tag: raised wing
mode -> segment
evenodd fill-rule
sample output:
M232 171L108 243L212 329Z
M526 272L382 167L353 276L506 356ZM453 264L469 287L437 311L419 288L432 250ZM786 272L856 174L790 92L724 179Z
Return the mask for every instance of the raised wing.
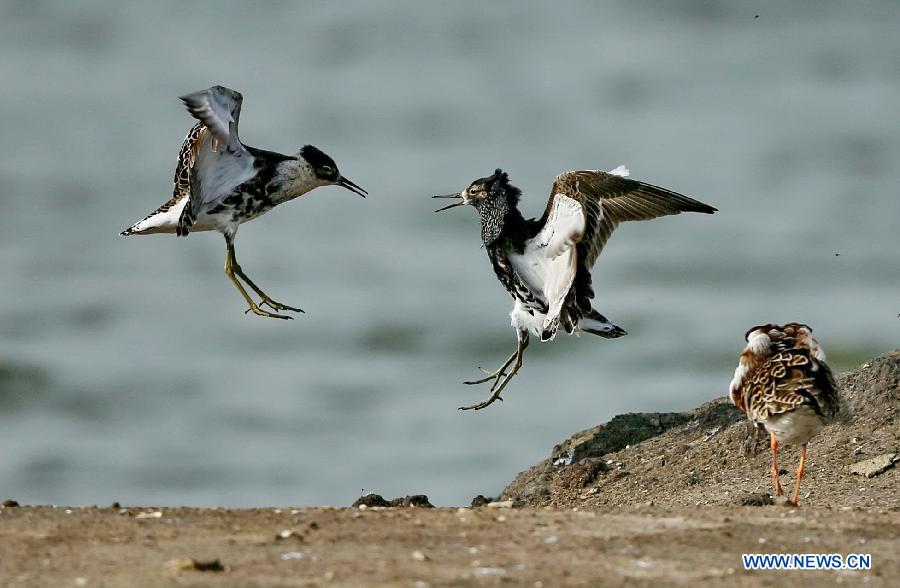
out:
M208 89L185 95L180 97L186 106L191 115L204 124L212 133L216 140L215 149L219 149L219 143L224 144L229 151L236 152L244 150L238 136L238 125L243 96L238 92L222 86L214 86Z
M190 197L181 214L176 232L181 236L187 235L191 227L204 209L229 194L233 189L253 176L253 156L239 140L238 125L242 100L240 93L221 86L214 87L181 97L189 112L202 123L205 128L198 136L192 147L193 160L187 169Z
M576 243L581 241L586 227L585 216L582 205L577 201L564 194L557 193L551 197L545 221L541 224L541 229L537 235L526 243L526 253L541 251L544 256L550 259L554 259L571 248Z
M546 222L552 214L558 195L563 195L578 202L581 206L585 217L585 230L578 246L578 260L588 268L592 266L618 224L627 221L645 220L687 212L713 213L717 209L670 190L624 177L625 170L619 168L613 173L598 171L574 171L558 175L551 191L550 200L542 221Z

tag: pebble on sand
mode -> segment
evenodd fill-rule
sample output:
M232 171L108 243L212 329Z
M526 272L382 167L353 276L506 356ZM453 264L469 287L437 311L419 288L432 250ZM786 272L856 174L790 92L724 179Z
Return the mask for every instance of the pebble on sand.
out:
M898 461L898 457L896 453L886 453L856 463L848 466L849 472L870 478L878 475L890 469Z

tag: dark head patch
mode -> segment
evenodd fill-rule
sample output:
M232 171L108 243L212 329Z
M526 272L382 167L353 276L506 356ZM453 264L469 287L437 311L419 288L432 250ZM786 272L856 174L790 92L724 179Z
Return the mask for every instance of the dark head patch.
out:
M522 192L516 187L509 183L508 174L497 167L494 173L490 176L477 180L473 183L484 187L490 197L505 196L508 203L514 206L518 204Z
M332 158L314 146L310 145L305 145L300 152L300 156L310 164L318 177L325 180L334 181L338 179L340 175L336 164Z

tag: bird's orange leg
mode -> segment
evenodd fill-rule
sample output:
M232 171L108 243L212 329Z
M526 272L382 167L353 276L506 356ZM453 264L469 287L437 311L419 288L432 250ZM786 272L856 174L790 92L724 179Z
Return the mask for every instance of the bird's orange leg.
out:
M807 445L805 444L802 446L800 463L798 467L796 478L795 487L792 497L791 502L794 506L798 505L800 485L805 472Z
M770 443L773 457L772 470L772 474L774 482L776 496L781 496L784 494L779 477L778 454L778 442L774 433L770 433Z

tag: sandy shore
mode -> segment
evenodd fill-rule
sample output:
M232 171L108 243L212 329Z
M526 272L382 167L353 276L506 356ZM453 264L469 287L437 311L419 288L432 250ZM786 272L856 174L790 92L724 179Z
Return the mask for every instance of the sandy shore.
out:
M415 508L371 509L148 509L20 507L0 509L0 585L11 587L86 586L430 586L508 585L513 586L590 586L602 584L687 585L759 586L786 583L797 586L832 584L883 586L900 576L900 513L894 510L767 507L585 511L542 509L437 509ZM872 571L744 571L740 555L745 552L872 553Z
M410 587L503 585L535 587L618 585L762 586L895 585L900 573L900 445L900 352L895 350L838 377L849 415L828 427L814 440L800 508L782 506L770 497L769 457L765 442L753 439L743 417L721 398L687 413L649 413L622 415L605 424L578 433L551 450L547 459L521 472L499 497L505 507L429 508L425 496L405 501L417 506L373 507L387 502L369 497L368 508L236 509L28 507L11 503L0 508L0 587L103 586L406 586ZM746 571L742 565L742 553L872 554L872 569L865 571ZM792 473L786 470L782 479L789 487ZM786 450L785 460L794 458L796 451Z

